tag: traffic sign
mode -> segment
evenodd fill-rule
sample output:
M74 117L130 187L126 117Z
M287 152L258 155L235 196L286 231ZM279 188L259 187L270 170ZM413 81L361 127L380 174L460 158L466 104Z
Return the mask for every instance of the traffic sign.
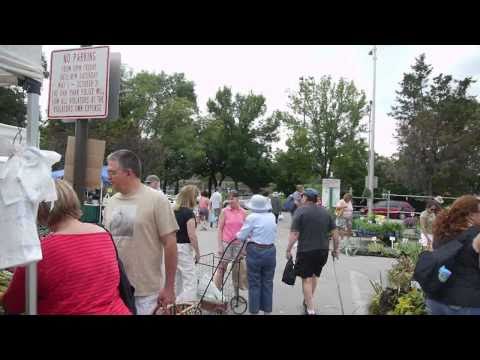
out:
M48 119L61 119L106 118L108 114L109 82L109 46L104 46L64 50L57 50L52 52L51 59L50 79L48 109Z

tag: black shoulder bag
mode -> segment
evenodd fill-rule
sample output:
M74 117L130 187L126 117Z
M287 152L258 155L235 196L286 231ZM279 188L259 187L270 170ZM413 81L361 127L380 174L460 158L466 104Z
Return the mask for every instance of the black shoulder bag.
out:
M119 269L120 279L119 286L119 290L120 296L125 304L132 313L133 315L137 315L137 312L135 303L135 299L134 295L135 289L131 284L127 276L125 271L124 266L118 255L118 252L115 243L111 234L107 229L105 229L109 235L112 241L116 254Z
M435 298L443 288L444 284L449 281L441 282L438 276L439 269L444 265L448 268L451 269L455 262L455 258L462 248L467 240L477 235L480 231L480 229L476 227L471 227L463 232L455 239L448 242L444 245L433 251L425 251L420 254L413 275L413 279L419 283L423 291L430 297Z

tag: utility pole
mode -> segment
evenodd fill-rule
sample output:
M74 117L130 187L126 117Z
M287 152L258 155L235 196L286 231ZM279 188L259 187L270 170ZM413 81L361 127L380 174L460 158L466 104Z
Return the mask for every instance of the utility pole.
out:
M374 148L375 132L375 107L376 85L376 62L377 58L376 53L377 49L375 44L373 50L369 52L369 55L373 55L373 91L371 111L371 115L369 139L369 157L368 180L368 188L370 192L368 202L368 214L372 215L373 202L374 198L374 158L375 152Z

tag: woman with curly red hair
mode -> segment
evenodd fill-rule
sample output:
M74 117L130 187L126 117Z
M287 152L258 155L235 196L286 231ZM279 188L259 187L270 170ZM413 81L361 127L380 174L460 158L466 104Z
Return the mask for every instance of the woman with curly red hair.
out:
M433 225L433 250L438 249L454 239L463 242L463 247L455 257L453 265L449 268L451 275L441 291L433 298L426 298L428 313L435 315L480 315L480 266L479 262L480 244L480 198L470 195L464 195L456 200L448 210L444 210L438 214Z

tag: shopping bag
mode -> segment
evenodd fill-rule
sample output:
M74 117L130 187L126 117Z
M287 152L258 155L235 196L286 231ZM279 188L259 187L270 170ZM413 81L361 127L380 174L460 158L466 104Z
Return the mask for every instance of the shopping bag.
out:
M213 303L222 304L225 300L223 295L221 291L216 287L214 281L210 281L211 279L208 274L204 274L201 278L198 285L197 292L198 297L200 298L204 295L203 299L209 301Z
M282 278L282 282L292 286L295 284L296 276L294 267L294 263L291 257L289 259L286 264L283 274Z
M242 290L247 290L248 288L248 282L247 273L246 262L244 257L238 260L240 261L235 261L233 267L232 274L232 278L235 289L237 287Z

